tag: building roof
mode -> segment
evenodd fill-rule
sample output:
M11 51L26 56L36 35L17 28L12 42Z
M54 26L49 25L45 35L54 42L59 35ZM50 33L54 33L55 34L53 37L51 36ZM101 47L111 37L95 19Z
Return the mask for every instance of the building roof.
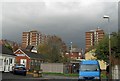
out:
M96 60L85 60L80 63L82 64L98 64L98 61Z
M33 59L44 59L44 56L42 54L38 54L33 52L28 51L25 49L21 49L26 55Z
M16 56L12 53L14 52L8 48L4 45L0 45L0 53L9 55Z
M26 48L27 51L31 51L34 47L35 46L28 45Z
M40 54L35 53L27 51L24 52L30 57L34 59L43 59L43 56Z
M73 48L72 51L73 52L81 52L81 49L77 48Z
M73 52L81 52L83 51L79 48L72 48L72 51ZM67 51L69 51L67 52L71 51L71 50L68 49Z

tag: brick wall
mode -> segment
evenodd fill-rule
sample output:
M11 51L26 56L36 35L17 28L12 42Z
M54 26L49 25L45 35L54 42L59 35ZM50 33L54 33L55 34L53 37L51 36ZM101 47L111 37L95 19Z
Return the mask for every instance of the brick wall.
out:
M20 60L22 59L26 59L27 63L26 64L26 68L29 69L30 69L30 62L31 60L26 56L16 56L16 63L20 64Z

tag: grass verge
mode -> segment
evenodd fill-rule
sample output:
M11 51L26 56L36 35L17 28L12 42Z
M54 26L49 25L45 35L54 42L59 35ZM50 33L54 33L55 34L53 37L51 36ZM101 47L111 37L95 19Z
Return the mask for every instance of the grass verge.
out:
M43 76L44 74L47 75L51 75L60 76L73 77L78 77L80 75L78 74L69 74L61 73L57 73L47 72L43 72ZM102 79L106 78L106 75L105 74L101 74L101 78L104 78Z
M58 73L53 73L49 72L45 72L42 74L52 75L61 76L74 77L78 77L78 74L70 74Z

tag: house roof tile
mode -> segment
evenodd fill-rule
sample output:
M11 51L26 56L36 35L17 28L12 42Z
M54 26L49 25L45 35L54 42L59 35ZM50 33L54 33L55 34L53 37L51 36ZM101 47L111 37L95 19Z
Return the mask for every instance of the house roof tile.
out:
M16 55L12 53L14 52L8 48L4 45L0 45L0 53L10 55L14 56Z
M23 52L28 56L33 59L44 59L44 56L41 54L39 54L25 50L26 49L22 49Z

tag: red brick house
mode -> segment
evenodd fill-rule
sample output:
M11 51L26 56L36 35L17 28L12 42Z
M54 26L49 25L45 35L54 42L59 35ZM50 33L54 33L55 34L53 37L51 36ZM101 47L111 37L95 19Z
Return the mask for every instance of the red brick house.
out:
M36 67L39 67L40 69L40 65L43 61L43 58L41 54L38 54L27 50L21 49L19 49L14 52L14 53L16 56L16 62L17 64L21 64L26 65L24 66L28 69L26 70L32 70Z
M72 50L70 50L67 52L66 52L65 56L67 56L67 57L75 60L80 59L82 59L82 50L78 48L72 48Z

